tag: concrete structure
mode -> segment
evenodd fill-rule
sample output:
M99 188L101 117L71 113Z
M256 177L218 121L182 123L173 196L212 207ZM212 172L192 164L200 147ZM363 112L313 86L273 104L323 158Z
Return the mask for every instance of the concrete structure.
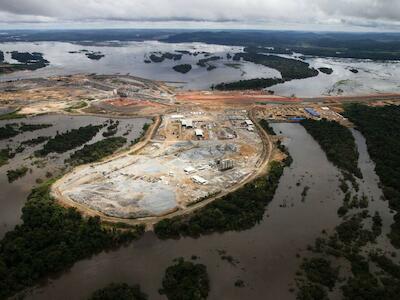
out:
M181 121L181 125L187 128L193 128L193 120L189 119L182 119Z
M303 109L312 116L315 117L320 117L320 114L312 108L310 108L306 107L308 108Z
M199 175L195 175L190 178L194 181L193 182L204 185L208 183L208 181L202 177L198 176Z
M195 133L196 137L204 137L204 133L202 129L195 129Z
M223 171L231 169L234 167L234 163L233 160L227 159L225 160L221 160L218 165L220 171Z
M187 174L191 174L195 172L197 170L191 166L187 166L189 167L184 168L184 172Z

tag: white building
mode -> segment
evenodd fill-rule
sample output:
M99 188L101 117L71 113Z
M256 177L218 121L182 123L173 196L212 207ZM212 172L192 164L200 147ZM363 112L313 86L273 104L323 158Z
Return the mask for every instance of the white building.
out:
M184 172L187 174L191 174L197 171L196 170L196 169L191 166L187 166L189 167L184 168Z
M246 125L251 126L253 126L254 125L252 121L248 119L246 120L245 121Z
M181 125L187 128L193 128L193 120L189 119L182 119L181 121Z
M198 137L204 137L204 133L202 129L195 129L195 135Z
M208 183L208 181L202 177L195 175L190 178L194 181L193 182L204 185Z

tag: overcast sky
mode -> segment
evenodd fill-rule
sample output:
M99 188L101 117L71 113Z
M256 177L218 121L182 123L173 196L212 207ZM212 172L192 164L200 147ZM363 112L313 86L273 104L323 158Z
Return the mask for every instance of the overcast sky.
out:
M56 28L68 27L72 28L83 27L148 27L159 28L163 27L204 28L254 28L332 30L391 30L400 31L400 0L211 0L64 0L0 0L0 28Z

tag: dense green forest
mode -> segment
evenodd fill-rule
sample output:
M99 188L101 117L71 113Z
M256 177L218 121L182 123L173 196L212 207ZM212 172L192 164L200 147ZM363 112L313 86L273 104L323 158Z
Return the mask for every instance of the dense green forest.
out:
M164 41L177 43L188 42L200 42L212 44L233 45L251 47L256 47L262 52L285 54L291 54L294 52L312 56L349 58L378 60L400 60L400 37L398 33L356 33L322 32L286 31L244 30L223 30L221 31L201 31L170 34Z
M44 58L42 53L33 52L33 53L13 51L11 53L11 58L18 61L18 64L2 63L0 66L0 73L10 73L15 71L24 70L34 70L45 67L50 63Z
M30 63L34 63L38 62L49 63L43 58L43 54L42 53L34 52L33 53L25 52L12 51L11 54L11 58L19 62L20 63L26 63L26 64Z
M161 294L165 294L169 300L203 300L207 299L210 287L206 266L202 264L195 264L180 258L182 259L178 259L177 263L167 268L162 283L162 288L160 291Z
M147 295L142 292L139 285L131 286L125 283L119 284L113 283L102 289L96 290L88 300L146 300L148 299Z
M52 152L61 153L71 150L75 148L84 144L92 139L99 131L103 126L101 125L94 126L92 125L87 125L87 126L76 129L71 130L63 133L58 133L45 144L41 150L35 151L35 155L40 156L45 156Z
M11 296L17 292L35 284L38 280L55 273L69 268L77 261L90 256L103 250L119 246L139 236L143 233L144 228L140 225L129 231L119 231L114 228L103 228L98 217L91 217L84 219L79 212L72 208L65 208L57 205L49 193L50 185L54 181L50 181L32 190L22 211L22 224L16 226L14 230L7 232L0 244L0 300Z
M300 79L317 76L319 73L316 69L310 68L308 63L299 60L286 58L274 55L269 55L261 54L254 52L247 52L243 53L236 53L233 58L233 60L237 61L241 59L258 64L278 70L281 74L284 81L289 81L295 79Z
M8 139L18 135L19 134L25 132L30 132L50 127L53 125L51 124L27 124L23 123L19 124L15 123L11 123L13 124L6 124L5 126L1 127L0 128L0 140L4 139Z
M99 160L105 157L110 155L120 148L125 145L127 139L122 137L112 137L93 143L94 144L85 145L82 149L78 150L72 154L71 154L70 158L66 160L66 162L75 165L84 164L94 162Z
M212 89L221 90L257 90L267 88L279 83L285 82L281 79L277 78L257 78L255 79L241 80L233 82L225 83L223 82L216 85L211 86Z
M233 56L233 60L236 61L243 60L259 64L275 69L281 73L282 78L260 78L245 80L241 80L228 83L220 83L211 87L220 90L235 90L258 89L262 89L270 87L274 85L295 79L300 79L317 76L319 74L318 70L309 67L308 63L299 60L281 57L280 56L265 54L261 54L255 51L255 48L246 48L248 52L241 53L237 53Z
M23 132L30 132L42 129L48 128L54 126L51 124L29 124L21 123L19 130Z
M318 121L310 119L301 120L301 123L307 131L319 144L326 154L328 159L335 165L343 171L354 175L360 178L362 177L361 171L358 167L358 152L353 135L348 128L345 127L334 121L331 121L324 119Z
M50 139L52 137L48 136L39 136L39 137L27 140L21 142L21 145L33 146L38 145Z
M375 170L380 179L385 197L389 202L391 208L397 211L390 235L391 241L394 246L400 248L400 154L400 106L390 105L379 107L372 107L356 104L346 106L345 111L345 116L351 120L366 138L369 153L376 165Z
M192 68L193 67L189 64L179 64L181 65L177 65L172 68L177 72L184 74L188 73Z

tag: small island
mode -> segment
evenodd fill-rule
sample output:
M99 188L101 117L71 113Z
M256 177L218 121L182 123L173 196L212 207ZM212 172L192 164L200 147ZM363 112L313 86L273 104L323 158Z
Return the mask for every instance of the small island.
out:
M160 63L164 61L165 59L177 61L182 59L183 54L179 54L167 52L163 53L159 52L153 52L149 57L149 59L146 59L145 62L147 63L146 61L157 63Z
M186 261L181 257L177 262L177 263L167 268L162 284L163 288L160 290L160 294L165 294L169 300L179 300L183 299L202 300L206 300L209 293L210 287L208 275L206 266L202 264L193 264L192 262Z
M75 51L70 51L67 53L73 54L77 54L84 53L86 57L92 60L99 60L106 56L106 55L99 51L90 51L86 49L81 49L83 50Z
M30 70L35 70L46 67L50 63L44 58L42 53L34 52L33 53L25 52L11 51L11 59L18 61L18 63L12 63L4 62L4 53L0 50L0 74L5 74L12 73L17 71Z
M181 65L177 65L172 68L177 72L184 74L188 73L192 68L193 67L189 64L179 64Z
M329 75L333 73L333 69L326 67L325 67L318 68L319 71L325 74Z

